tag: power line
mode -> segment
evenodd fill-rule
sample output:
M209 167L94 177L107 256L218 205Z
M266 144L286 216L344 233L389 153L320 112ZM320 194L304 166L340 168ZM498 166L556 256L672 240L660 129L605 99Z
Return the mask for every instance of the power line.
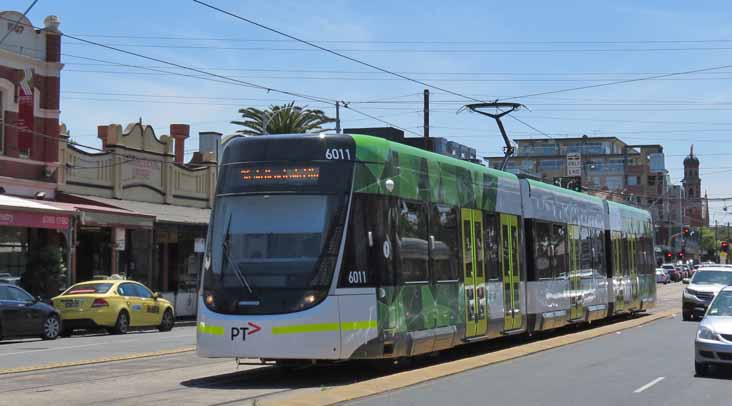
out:
M679 40L624 40L602 41L564 41L560 40L540 41L508 41L502 40L462 41L406 40L392 40L388 41L378 40L311 40L315 43L345 43L368 44L443 44L447 45L462 44L532 44L536 45L547 44L555 45L560 44L652 44L679 43L730 43L732 40L728 39L714 39L686 40L683 39ZM291 42L290 40L270 39L258 39L226 37L202 37L180 36L143 35L99 34L84 34L85 37L113 38L138 39L169 40L210 41L253 42L275 43L282 42Z
M19 25L20 22L36 4L39 0L33 0L32 2L27 8L24 12L21 17L20 16L16 22L15 20L15 25ZM13 30L9 29L8 30L5 34L0 40L0 45L3 45L2 44L12 31Z
M732 51L732 47L722 46L707 46L705 47L671 47L635 48L566 48L534 49L530 48L514 49L464 49L451 47L447 48L334 48L329 50L333 52L370 53L425 53L448 54L551 54L565 53L576 54L613 53L666 52ZM119 46L137 48L188 49L259 52L314 52L314 50L306 48L297 48L254 46L245 47L227 46L196 45L162 44L118 43L111 43L110 46ZM84 43L66 42L66 45L88 45ZM315 43L304 40L298 40L314 45L321 47Z
M476 102L484 102L484 100L477 99L454 91L430 84L372 64L349 56L322 46L316 44L306 40L301 39L273 28L264 25L239 15L235 14L199 0L192 0L196 3L232 17L293 40L310 46L345 59L368 67L400 78L424 86ZM508 116L528 127L543 134L545 134L534 127L529 125L523 121L512 116Z
M677 72L658 75L647 76L639 78L628 79L604 83L570 88L551 91L533 93L505 98L501 100L512 100L545 95L561 93L587 89L632 83L649 80L654 80L663 78L711 71L716 70L732 68L732 65L723 65L720 66Z

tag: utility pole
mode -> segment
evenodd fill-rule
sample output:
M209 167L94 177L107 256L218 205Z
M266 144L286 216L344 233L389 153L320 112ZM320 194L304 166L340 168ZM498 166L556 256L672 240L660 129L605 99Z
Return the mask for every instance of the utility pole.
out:
M340 101L336 101L336 132L337 134L341 134L341 130L340 113Z
M429 121L429 95L430 93L428 89L424 89L424 100L423 104L424 104L423 110L424 118L424 127L423 131L424 141L424 148L429 151L429 130L430 126Z
M718 255L719 250L718 235L718 222L719 221L715 220L715 228L714 247L714 251L715 255L714 258L716 263L720 263L719 253Z

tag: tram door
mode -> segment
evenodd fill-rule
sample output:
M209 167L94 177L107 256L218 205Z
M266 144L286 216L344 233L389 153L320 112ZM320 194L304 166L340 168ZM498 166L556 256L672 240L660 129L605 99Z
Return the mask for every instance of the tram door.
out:
M637 242L634 234L628 234L628 254L631 297L632 306L640 306L640 295L639 282L637 272L638 268L637 253Z
M615 306L614 304L615 311L622 311L625 309L624 290L624 278L625 272L622 257L623 240L621 237L621 233L613 231L612 234L612 241L614 265L613 285L615 296Z
M522 321L520 289L520 278L518 228L518 217L511 215L501 214L501 226L499 247L503 282L504 312L504 330L508 331L518 329L522 327Z
M483 336L487 330L487 319L485 281L485 272L483 234L483 227L482 212L478 210L462 208L461 212L462 224L461 231L464 277L464 286L466 309L466 337Z
M582 288L581 267L581 240L586 237L581 235L581 227L574 225L568 225L569 249L569 283L570 315L570 320L576 320L584 317L584 309Z

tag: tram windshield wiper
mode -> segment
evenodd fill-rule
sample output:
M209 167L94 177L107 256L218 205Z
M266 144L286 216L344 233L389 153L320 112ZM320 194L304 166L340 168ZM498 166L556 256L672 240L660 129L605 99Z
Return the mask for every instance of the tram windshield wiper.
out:
M243 271L236 262L232 260L229 251L231 232L230 234L231 219L231 215L229 218L224 244L223 242L223 252L226 260L230 268L234 270L234 273L241 284L246 287L250 294L253 294L251 287L247 280Z

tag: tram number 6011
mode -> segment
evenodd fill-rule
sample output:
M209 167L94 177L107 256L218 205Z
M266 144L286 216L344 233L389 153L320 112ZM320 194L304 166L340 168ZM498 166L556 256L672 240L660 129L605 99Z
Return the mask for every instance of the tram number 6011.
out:
M348 275L348 280L349 284L363 284L367 283L367 275L365 271L350 271Z
M339 148L328 148L325 152L325 158L329 160L351 160L351 155L349 149Z

